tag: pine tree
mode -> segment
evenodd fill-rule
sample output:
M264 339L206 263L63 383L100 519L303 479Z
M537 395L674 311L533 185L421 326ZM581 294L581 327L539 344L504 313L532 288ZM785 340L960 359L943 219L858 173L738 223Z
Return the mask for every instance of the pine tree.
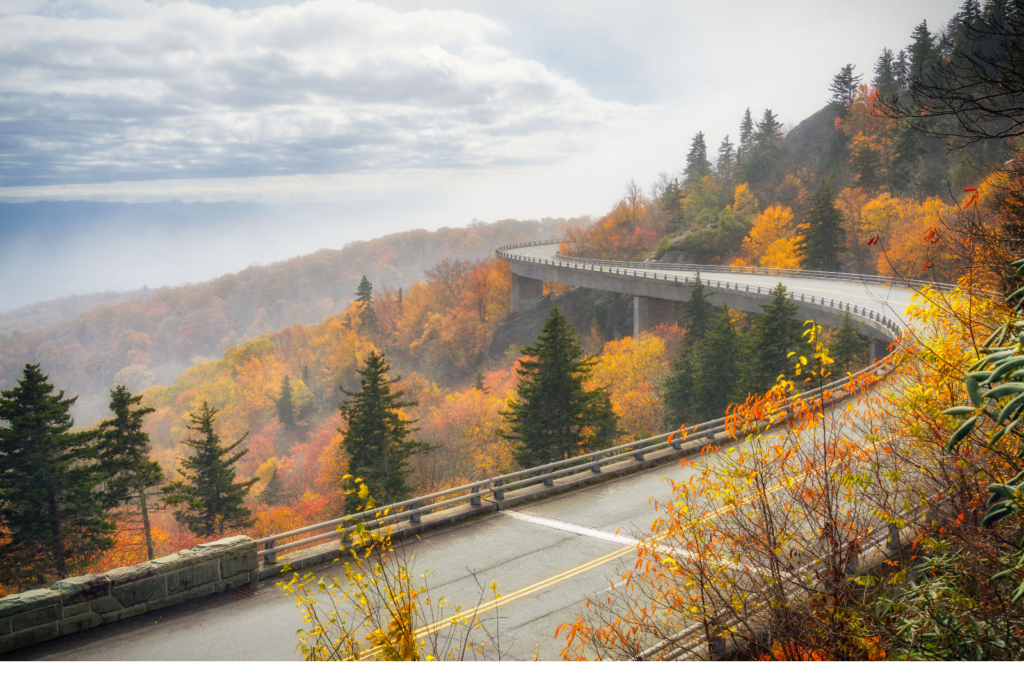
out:
M738 154L738 162L743 162L753 143L754 125L751 114L750 109L747 108L740 124L740 130Z
M90 431L72 432L74 424L69 412L77 397L65 400L63 390L56 394L38 365L27 364L15 387L0 392L0 526L0 583L18 587L35 585L46 581L55 574L63 579L92 562L100 552L112 547L113 524L105 519L106 498L98 488L104 474L95 464L96 453L91 444L96 434Z
M937 55L934 39L928 29L926 20L915 27L911 35L913 41L907 49L909 58L908 75L913 78L921 78L926 70L932 63Z
M705 293L706 287L701 280L699 270L691 289L691 298L682 304L682 312L687 324L687 343L692 345L698 343L704 339L712 313L713 306L708 300Z
M832 95L829 102L839 109L845 114L846 111L853 102L855 92L860 84L861 75L854 75L855 65L847 63L833 79L830 89Z
M851 314L847 311L843 315L841 324L829 349L829 355L834 361L832 368L833 379L839 379L838 375L856 370L864 364L864 358L867 347L866 342L859 336L858 332L860 325L853 320Z
M666 186L661 198L662 207L668 217L668 223L666 227L666 233L671 234L680 231L684 226L684 205L685 193L682 186L677 179L673 178Z
M517 370L519 378L517 389L518 398L510 401L507 410L501 413L508 426L497 433L510 443L517 463L524 469L553 462L610 446L617 431L615 417L606 388L598 388L588 391L584 387L597 360L584 356L583 348L565 319L554 306L535 346L523 348L522 353L528 357Z
M671 430L677 429L684 424L697 424L694 385L695 374L694 363L695 349L691 347L684 347L673 363L671 372L665 381L665 390L662 396L665 424L665 428Z
M910 70L909 61L906 50L900 50L896 58L895 69L897 83L900 89L906 88L909 83L909 72Z
M373 306L373 290L372 285L368 280L365 275L363 275L357 289L355 301L360 304L360 319L364 327L371 332L376 331L376 318Z
M277 506L282 504L284 500L284 485L283 480L277 468L275 468L266 486L260 495L260 502L269 506Z
M703 341L696 352L693 391L696 401L696 420L700 422L724 416L729 405L735 399L740 380L739 349L738 339L727 306L723 305L722 309L713 318Z
M735 169L736 157L733 144L730 141L727 134L718 148L716 163L716 174L721 182L726 185L731 185Z
M753 136L754 143L760 146L771 146L778 142L782 137L782 125L777 119L774 114L770 109L766 109L762 118L756 125L756 130Z
M284 375L278 397L275 403L279 422L283 426L287 429L293 429L296 425L296 410L294 404L294 398L289 375Z
M760 305L764 313L756 319L747 341L744 353L743 393L762 393L773 387L779 375L790 373L792 363L787 356L790 351L797 351L801 343L801 323L794 318L798 306L789 299L785 286L780 283L770 291L774 299L769 303Z
M698 132L694 137L691 143L690 149L686 157L686 165L684 170L685 184L689 186L699 181L704 177L711 174L712 169L711 164L708 158L706 143L702 132Z
M812 207L806 219L806 226L801 233L800 255L802 259L803 268L810 270L820 270L838 272L840 251L845 239L842 223L844 218L842 211L836 207L835 200L830 187L826 182L814 196Z
M350 398L338 407L347 424L346 428L338 431L343 435L342 448L349 454L348 473L355 479L362 479L376 505L385 505L407 499L413 490L407 480L411 472L406 465L411 455L428 452L435 448L427 443L410 440L408 436L419 429L409 427L416 422L402 417L400 409L418 405L417 401L401 401L405 391L391 391L392 381L400 381L400 376L391 381L386 374L390 369L384 356L371 350L364 360L364 367L357 371L361 378L359 392L341 391ZM346 512L350 514L357 511L361 503L357 496L346 496Z
M96 444L98 460L105 475L104 487L109 499L108 506L115 507L133 499L139 510L149 559L155 559L147 497L149 491L163 482L163 475L159 464L150 460L148 456L150 444L149 436L143 429L144 417L156 411L150 407L132 408L141 405L142 395L132 395L124 386L117 386L111 393L110 409L115 416L99 424Z
M194 453L182 459L179 473L184 479L163 487L165 504L183 507L174 513L179 523L186 524L191 531L202 536L224 535L225 530L250 527L255 521L244 504L244 497L258 478L235 483L236 472L233 465L248 452L247 447L231 455L231 452L247 437L247 433L230 445L224 446L214 429L217 410L204 401L198 413L190 413L188 429L197 434L196 438L185 439L182 443L193 449Z
M874 77L872 81L872 86L878 90L880 96L887 99L892 97L898 93L899 87L897 68L894 53L886 47L876 61L874 67Z

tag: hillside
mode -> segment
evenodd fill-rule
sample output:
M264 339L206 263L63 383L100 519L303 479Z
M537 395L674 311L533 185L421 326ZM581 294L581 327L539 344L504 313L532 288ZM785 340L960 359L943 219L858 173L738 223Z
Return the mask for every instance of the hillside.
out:
M227 348L295 324L311 325L346 309L363 274L382 287L403 288L423 278L423 271L444 258L487 259L499 244L552 237L561 221L547 218L542 221L503 221L460 228L410 231L350 244L340 250L325 250L266 266L253 266L205 283L158 289L140 297L99 306L66 319L36 327L29 326L67 305L59 300L9 314L9 319L24 321L27 331L17 329L0 333L0 388L11 387L26 363L41 363L57 386L80 397L75 407L76 420L87 424L106 414L107 390L119 383L136 392L155 384L167 384L193 364L221 356Z

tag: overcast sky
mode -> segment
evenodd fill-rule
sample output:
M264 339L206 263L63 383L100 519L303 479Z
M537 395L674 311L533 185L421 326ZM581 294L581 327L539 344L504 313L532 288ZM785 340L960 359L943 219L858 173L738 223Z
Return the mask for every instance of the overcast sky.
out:
M727 133L735 141L742 112L749 106L757 119L766 107L793 126L826 104L831 77L849 61L870 80L872 64L884 47L899 51L922 18L938 31L958 8L959 0L740 2L518 0L499 2L382 0L376 3L338 0L282 3L242 0L179 2L132 0L3 0L0 14L0 201L50 199L305 202L377 202L380 210L357 228L338 218L334 242L404 229L466 224L469 220L600 214L614 204L629 178L649 187L660 171L678 172L693 134L702 129L712 150ZM296 245L295 254L330 245L318 234ZM257 253L249 261L274 260Z

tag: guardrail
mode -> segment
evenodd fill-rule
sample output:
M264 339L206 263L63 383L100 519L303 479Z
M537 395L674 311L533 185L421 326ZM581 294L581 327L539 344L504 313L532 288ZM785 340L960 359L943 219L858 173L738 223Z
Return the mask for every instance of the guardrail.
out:
M670 447L680 451L691 450L724 438L725 417L689 427L684 434L677 430L548 464L504 474L403 501L259 539L257 556L267 565L276 564L278 553L335 539L347 539L357 525L362 524L370 530L406 521L414 528L421 523L422 514L466 503L478 507L483 506L483 496L492 496L495 501L503 501L507 492L543 482L545 487L553 487L555 479L587 470L597 474L610 465L630 460L643 461L645 454ZM793 402L811 400L825 392L840 390L849 383L870 373L886 373L893 365L889 355L870 366L852 375L792 397L781 407L775 418L781 417ZM330 530L310 537L296 538L321 530Z
M645 265L662 270L697 271L704 272L760 275L851 282L896 287L913 287L930 286L943 291L953 291L956 285L931 281L872 275L791 269L785 269L749 266L727 266L680 263L665 263L653 261L633 262L591 259L564 255L556 251L551 260L507 254L506 250L528 246L561 244L560 240L541 240L501 246L494 250L497 256L510 260L524 260L541 262L551 265L562 265L551 261L573 263L579 265L606 266L622 269L626 268L641 269Z
M670 275L665 274L659 278L657 272L650 272L633 263L627 265L611 265L619 262L599 262L585 263L581 260L569 261L568 257L562 257L569 263L560 263L547 259L506 253L506 250L526 246L549 244L558 244L551 241L537 241L499 247L495 253L501 258L512 261L533 262L549 266L594 272L599 272L648 280L671 282L688 285L692 283L689 276ZM795 292L789 291L790 300L850 312L866 319L879 322L891 332L898 334L902 328L900 324L870 308L835 299L801 293L797 296ZM774 287L763 286L716 280L702 280L702 284L713 289L749 293L768 297ZM781 269L759 269L758 274L773 274L788 272ZM844 274L830 273L832 280L849 280ZM705 266L689 266L674 269L685 270L705 268ZM792 271L797 273L818 271ZM750 269L743 271L750 275ZM885 284L889 283L888 279L883 279ZM658 268L662 269L662 264L658 264ZM876 276L859 276L867 278Z

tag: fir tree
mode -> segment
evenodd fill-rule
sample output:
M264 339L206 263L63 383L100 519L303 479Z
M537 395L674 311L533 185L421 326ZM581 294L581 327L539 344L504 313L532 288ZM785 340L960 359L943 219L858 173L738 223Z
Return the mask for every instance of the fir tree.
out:
M712 169L711 164L708 158L706 143L702 132L698 132L692 140L690 149L686 157L686 165L684 170L685 184L689 186L699 181L704 177L711 174Z
M143 429L143 422L146 415L156 411L150 407L133 408L141 404L142 395L133 395L122 385L110 391L111 399L109 406L115 417L99 423L96 446L99 463L105 474L104 487L109 499L108 506L114 507L133 499L139 510L149 559L155 559L147 495L164 480L160 465L148 458L150 443L149 435Z
M778 142L782 137L782 125L777 119L774 114L770 109L766 109L762 118L756 125L756 130L753 136L753 140L757 145L770 146Z
M897 56L895 64L895 71L897 83L900 89L906 88L909 83L909 69L910 71L909 61L906 50L900 50Z
M611 445L617 430L615 419L606 388L598 388L588 391L584 387L597 360L585 357L583 349L565 318L554 307L535 345L523 349L522 353L528 357L517 370L519 378L517 389L518 398L510 401L507 410L501 413L508 427L498 433L511 444L516 461L523 469L564 459Z
M738 161L742 163L750 149L753 142L754 126L750 110L748 107L741 121L740 128L738 155Z
M368 330L372 332L376 330L376 318L373 306L373 290L372 285L368 280L365 275L363 275L357 289L355 301L360 305L360 319L364 327Z
M113 524L105 519L107 499L98 488L104 474L95 464L96 453L91 443L96 433L89 431L72 433L74 423L69 412L77 397L65 400L63 390L56 394L38 365L28 364L14 388L0 392L0 527L0 583L20 587L42 583L54 575L64 578L87 566L101 552L112 546Z
M691 298L682 304L682 312L687 325L687 343L692 345L698 343L704 339L712 313L713 306L708 300L705 293L706 287L702 282L698 271L691 289Z
M716 175L723 184L730 185L732 181L735 169L736 157L733 144L730 141L727 134L718 148L716 163Z
M921 78L926 70L937 56L934 38L928 29L926 20L915 27L911 35L912 41L911 45L907 48L909 60L908 69L908 75L913 78Z
M693 347L684 347L673 363L672 369L665 381L665 390L662 396L665 421L665 428L672 430L677 429L684 424L697 424L695 405L694 378L695 373L694 364L695 351Z
M855 66L847 63L833 79L830 89L831 94L830 103L845 114L846 111L853 102L855 92L860 83L861 75L854 75Z
M279 422L283 426L287 429L293 429L296 425L296 410L294 404L294 398L289 375L284 375L278 397L275 403Z
M275 467L266 486L260 495L260 502L269 506L280 506L284 501L284 484L281 476Z
M200 536L224 535L225 530L250 527L255 521L244 504L244 497L258 478L235 483L236 470L234 464L248 452L247 448L231 453L247 437L248 433L226 447L214 430L217 410L204 401L198 413L190 413L188 429L196 434L195 438L186 439L182 443L192 448L194 452L180 461L182 466L178 471L184 479L164 487L164 502L170 505L183 507L174 513L178 521Z
M411 472L406 465L411 455L428 452L434 448L427 443L410 440L408 436L419 429L409 427L416 422L402 417L400 409L418 405L417 401L401 401L405 391L391 389L392 381L400 381L400 376L391 381L386 374L390 369L384 356L372 350L364 360L364 367L357 371L361 378L359 392L341 391L350 398L338 407L347 424L346 428L338 431L343 435L342 448L349 454L348 473L355 479L362 479L376 505L392 504L409 497L413 490L407 480ZM351 514L360 507L360 499L353 494L346 497L346 512Z
M684 226L684 205L685 193L682 186L674 177L666 186L661 198L662 207L668 218L668 222L666 228L666 233L671 234L680 231Z
M797 351L801 343L801 324L793 317L799 307L788 298L786 287L780 283L777 287L772 289L773 300L769 303L760 305L763 311L754 324L746 344L744 359L746 366L743 376L743 393L762 393L773 387L779 375L788 374L792 364L788 356L789 351Z
M841 324L829 349L829 355L834 361L832 368L833 379L838 379L838 375L856 370L864 364L864 358L867 347L866 342L859 336L858 332L860 325L855 322L847 310L843 315Z
M872 87L876 88L880 96L887 99L897 94L899 90L897 67L894 54L890 49L885 48L882 53L876 61L874 67L874 77L872 81Z
M724 416L729 405L735 398L740 380L738 339L727 306L723 305L722 309L713 318L703 341L697 349L693 390L696 400L696 418L698 422L709 420Z
M826 182L814 196L812 207L806 219L806 226L801 233L800 255L804 269L838 272L839 268L839 254L845 238L842 224L844 217L842 211L836 207L834 197L830 187Z

